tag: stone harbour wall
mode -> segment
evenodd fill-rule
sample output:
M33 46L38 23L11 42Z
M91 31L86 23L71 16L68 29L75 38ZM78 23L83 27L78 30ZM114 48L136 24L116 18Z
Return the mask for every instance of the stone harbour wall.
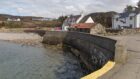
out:
M87 67L89 70L94 71L101 68L102 67L109 61L113 61L115 60L115 56L116 46L117 41L109 38L99 36L95 35L85 34L86 33L70 32L54 31L47 31L45 35L44 34L43 43L51 45L63 44L64 46L68 46L71 51L73 51L73 52L76 56L80 58ZM76 50L77 52L74 51Z

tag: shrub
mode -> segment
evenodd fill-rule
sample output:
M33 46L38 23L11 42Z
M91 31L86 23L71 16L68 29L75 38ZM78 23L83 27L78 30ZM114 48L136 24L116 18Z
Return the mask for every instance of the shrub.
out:
M8 28L21 28L23 26L23 22L20 22L8 21L9 22L5 22L5 27Z

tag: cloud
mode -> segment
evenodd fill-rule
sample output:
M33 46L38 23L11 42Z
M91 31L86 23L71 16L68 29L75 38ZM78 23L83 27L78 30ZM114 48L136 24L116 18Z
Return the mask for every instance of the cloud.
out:
M3 13L17 15L27 15L36 16L53 17L57 17L61 15L75 14L79 14L79 13L84 11L86 13L94 12L109 11L115 11L120 12L124 9L126 5L137 5L135 4L139 1L137 0L0 0L0 13Z

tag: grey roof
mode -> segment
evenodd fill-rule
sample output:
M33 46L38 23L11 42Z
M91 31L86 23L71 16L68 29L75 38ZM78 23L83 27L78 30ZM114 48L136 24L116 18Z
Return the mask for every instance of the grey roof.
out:
M136 15L140 13L139 11L134 11L130 12L126 12L118 14L121 16L118 18L125 18L129 16L130 14L134 13Z
M85 23L86 20L90 17L93 19L90 15L87 15L83 17L80 21L80 23Z
M72 24L72 23L77 21L80 17L82 15L72 15L68 17L63 24L65 25L69 25L68 26Z
M72 19L78 20L79 19L81 15L71 15L71 16L67 18L67 20Z

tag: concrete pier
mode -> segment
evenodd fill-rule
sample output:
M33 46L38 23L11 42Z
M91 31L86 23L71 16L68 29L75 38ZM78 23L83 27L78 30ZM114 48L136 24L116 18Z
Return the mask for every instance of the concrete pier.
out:
M115 66L107 73L103 75L105 76L102 76L98 79L139 79L140 77L140 34L136 34L134 35L118 36L109 36L110 38L118 40L123 40L121 41L125 42L126 46L125 44L126 47L125 47L127 50L127 54L126 61L125 63L121 62L123 63L116 63ZM122 58L121 60L123 60Z

